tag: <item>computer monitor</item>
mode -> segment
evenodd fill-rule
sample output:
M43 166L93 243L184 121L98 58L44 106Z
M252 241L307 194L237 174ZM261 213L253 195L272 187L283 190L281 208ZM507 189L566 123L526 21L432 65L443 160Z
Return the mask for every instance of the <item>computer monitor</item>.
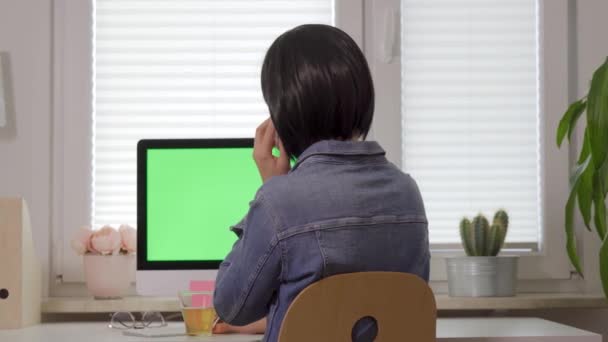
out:
M138 293L142 295L173 296L180 290L187 290L191 280L214 280L220 263L230 250L237 238L228 228L241 220L247 212L249 204L262 182L252 157L253 149L253 139L176 139L172 140L141 140L138 145L137 156L137 176L138 248L136 281Z

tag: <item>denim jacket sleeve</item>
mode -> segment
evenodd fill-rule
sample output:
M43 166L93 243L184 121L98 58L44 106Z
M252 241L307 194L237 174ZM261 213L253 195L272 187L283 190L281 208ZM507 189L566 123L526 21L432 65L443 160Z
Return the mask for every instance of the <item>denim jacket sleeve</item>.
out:
M214 305L218 315L225 322L235 325L243 325L251 323L266 316L275 292L278 290L281 270L281 253L275 223L262 194L258 193L255 200L251 203L249 211L245 218L238 224L231 229L239 236L239 238L226 258L220 265L216 281L216 287L214 295Z

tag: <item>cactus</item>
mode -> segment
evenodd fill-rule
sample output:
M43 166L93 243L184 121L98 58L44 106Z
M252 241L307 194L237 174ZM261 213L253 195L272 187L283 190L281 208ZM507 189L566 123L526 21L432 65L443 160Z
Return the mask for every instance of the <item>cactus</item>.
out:
M487 219L482 214L478 214L473 220L474 242L476 254L478 256L483 256L487 255L486 252L487 248L486 247L487 241L486 241L489 234L489 223Z
M466 217L461 220L460 225L460 234L463 246L467 255L472 256L496 256L504 245L504 241L508 230L508 214L503 210L498 210L495 215L491 226L485 216L480 214L475 217L472 222Z
M493 220L493 224L496 225L502 225L505 229L508 227L509 221L508 214L502 209L496 212Z
M488 251L487 255L492 256L496 256L500 250L501 246L499 240L500 242L500 226L496 225L492 225L489 232L487 245Z
M462 243L468 256L475 255L475 250L474 246L472 242L473 241L472 234L472 225L469 219L468 220L466 217L461 220L460 227L460 234Z

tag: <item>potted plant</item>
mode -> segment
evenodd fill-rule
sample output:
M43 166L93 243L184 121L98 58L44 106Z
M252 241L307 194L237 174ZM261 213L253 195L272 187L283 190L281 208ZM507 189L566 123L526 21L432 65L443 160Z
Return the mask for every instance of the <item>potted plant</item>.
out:
M105 226L98 230L92 230L87 227L80 228L71 243L72 248L79 254L83 256L84 270L87 288L92 295L98 299L119 298L126 295L133 279L135 270L136 236L136 229L127 225L121 225L118 230L110 226Z
M447 258L447 267L449 295L455 297L502 297L515 295L518 256L498 256L504 243L508 228L509 219L507 213L503 210L499 210L495 214L491 225L485 216L481 214L477 215L472 221L465 217L460 223L460 231L461 241L467 256Z
M566 136L570 140L578 120L586 111L586 125L581 149L578 160L570 179L570 193L565 208L565 229L567 241L566 249L571 262L579 274L583 275L577 251L576 238L574 231L574 210L576 201L587 230L591 231L593 225L601 243L599 254L600 275L605 295L608 299L608 244L606 198L608 194L608 57L605 62L594 72L588 94L579 100L572 103L562 117L557 130L557 144L559 148Z

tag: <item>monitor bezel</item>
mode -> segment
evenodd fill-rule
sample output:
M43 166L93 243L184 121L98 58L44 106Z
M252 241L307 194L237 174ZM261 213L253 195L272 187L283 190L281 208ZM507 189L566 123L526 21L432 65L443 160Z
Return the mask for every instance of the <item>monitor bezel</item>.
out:
M144 139L139 141L137 145L137 244L138 248L137 255L137 270L217 270L222 260L208 260L204 261L198 260L154 261L147 260L147 246L146 242L147 236L147 154L148 149L205 148L253 148L254 139L246 138L232 138L228 139Z

